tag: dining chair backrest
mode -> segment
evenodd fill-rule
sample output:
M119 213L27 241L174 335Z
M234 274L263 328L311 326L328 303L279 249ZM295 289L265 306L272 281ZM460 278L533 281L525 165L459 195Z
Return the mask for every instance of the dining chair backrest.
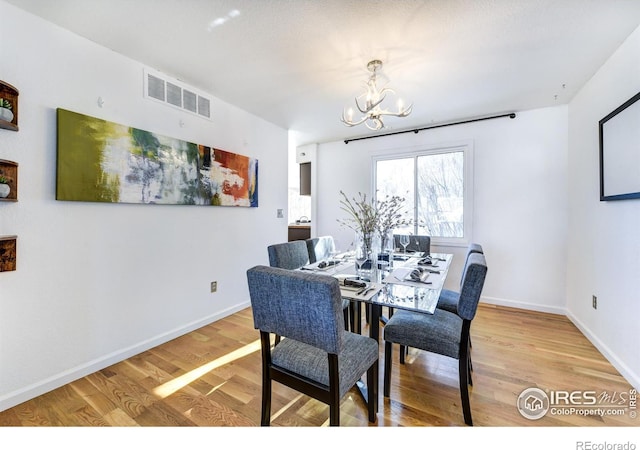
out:
M457 310L458 315L465 320L471 321L475 316L486 277L487 267L484 254L478 253L472 253L469 256L465 270Z
M287 270L275 267L257 266L247 270L248 283L255 328L270 333L274 333L321 349L329 353L338 354L342 350L344 329L342 301L338 278L308 272Z
M269 266L276 267L290 270L297 269L309 263L309 256L306 244L304 240L297 240L283 243L268 245Z
M310 263L314 263L318 261L321 261L330 257L333 251L335 251L335 244L334 240L332 236L322 236L318 237L312 238L306 240L307 249Z
M475 243L471 243L468 248L462 272L461 274L460 285L461 287L464 280L464 276L469 259L470 254L477 253L484 254L483 249L483 247L479 244Z
M409 234L409 243L406 248L407 251L418 252L424 252L425 256L430 254L430 236L422 235L417 235ZM394 234L394 248L402 250L404 249L400 242L400 234Z

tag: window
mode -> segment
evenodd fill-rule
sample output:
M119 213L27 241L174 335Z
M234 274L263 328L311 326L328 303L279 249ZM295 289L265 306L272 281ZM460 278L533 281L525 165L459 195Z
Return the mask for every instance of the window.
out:
M470 143L460 146L430 149L407 154L378 156L374 158L374 181L377 198L382 199L386 196L398 195L407 198L407 214L414 219L412 226L396 230L396 233L406 232L430 236L434 245L466 246L470 242L472 213L472 151Z

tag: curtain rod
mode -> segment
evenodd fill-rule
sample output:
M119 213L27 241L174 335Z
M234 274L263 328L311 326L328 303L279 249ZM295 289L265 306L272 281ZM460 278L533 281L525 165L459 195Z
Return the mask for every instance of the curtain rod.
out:
M508 117L512 119L516 117L516 113L508 113L506 114L498 115L480 118L466 120L455 122L448 123L413 129L399 131L376 135L347 139L343 140L345 144L354 141L369 139L400 134L412 132L416 134L420 131L455 125L458 125L487 120Z

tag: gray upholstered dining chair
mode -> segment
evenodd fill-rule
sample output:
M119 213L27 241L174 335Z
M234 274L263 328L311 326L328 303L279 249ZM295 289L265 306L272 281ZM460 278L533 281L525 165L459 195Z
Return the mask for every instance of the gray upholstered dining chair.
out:
M270 425L272 381L278 382L329 405L330 425L335 426L340 424L340 401L366 372L368 417L370 422L376 422L378 386L378 364L379 354L378 343L372 338L347 331L342 326L342 302L339 283L336 278L319 274L262 266L256 266L246 271L255 328L260 331L262 359L262 392L261 425ZM285 337L279 344L272 346L270 337L272 333Z
M273 267L277 267L291 270L298 269L307 264L309 264L309 255L305 241L301 240L287 242L269 245L268 248L269 265Z
M436 308L445 310L457 314L460 292L447 289L443 289L440 294ZM464 274L471 254L476 253L484 254L482 246L476 243L471 243L468 248L467 251L461 277L460 286L462 286ZM469 384L472 385L472 374L473 368L471 356L471 351L468 355L469 361L468 360L469 378ZM469 339L469 347L472 347L470 337Z
M284 269L293 270L298 269L310 263L308 247L304 240L293 241L269 245L267 248L270 266ZM345 328L349 328L349 319L350 301L345 299L343 302L343 312ZM279 342L279 338L275 339Z
M319 237L311 238L306 240L306 242L309 258L310 263L314 263L329 258L335 250L335 244L333 236L321 236Z
M469 341L471 323L476 314L478 304L485 280L487 271L487 267L484 255L479 253L470 254L464 274L457 314L437 308L433 314L424 314L402 310L397 310L384 326L385 354L384 381L384 396L389 398L390 394L392 363L392 350L393 344L415 348L453 358L458 360L459 380L462 405L464 420L467 425L472 425L472 418L469 397Z
M425 256L430 254L430 236L424 235L417 235L409 234L409 243L406 248L407 252L424 252ZM400 242L400 234L394 234L394 248L403 250L403 247Z
M445 310L457 314L458 302L459 301L460 293L456 291L445 289L443 289L438 300L437 308ZM471 254L476 253L484 254L482 246L476 243L471 243L468 247L463 268L460 282L460 286L462 286L464 274Z

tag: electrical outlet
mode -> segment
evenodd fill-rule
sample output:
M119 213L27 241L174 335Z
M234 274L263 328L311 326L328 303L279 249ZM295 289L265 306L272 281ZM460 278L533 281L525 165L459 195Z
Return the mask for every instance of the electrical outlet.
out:
M284 214L283 209L277 209L277 218L284 218Z
M210 290L211 288L211 293L213 293L217 291L217 281L213 281L212 280Z
M592 305L593 309L597 309L597 298L594 294L592 297Z

